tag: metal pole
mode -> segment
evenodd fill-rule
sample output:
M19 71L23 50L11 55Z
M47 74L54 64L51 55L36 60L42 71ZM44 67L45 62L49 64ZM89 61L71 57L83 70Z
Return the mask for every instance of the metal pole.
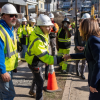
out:
M100 0L99 0L99 4L98 11L98 18L100 18Z
M75 10L76 22L75 27L76 27L75 31L77 31L77 0L75 0Z

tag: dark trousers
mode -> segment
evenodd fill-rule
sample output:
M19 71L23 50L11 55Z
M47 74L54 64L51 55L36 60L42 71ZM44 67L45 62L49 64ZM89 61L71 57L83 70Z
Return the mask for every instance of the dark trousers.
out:
M86 67L86 60L82 60L82 64L80 69L80 65L78 64L80 64L80 60L76 60L76 71L80 72L82 76L84 74Z
M42 89L43 91L43 82L44 84L42 72L42 67L38 67L40 69L36 70L37 67L36 67L29 66L29 67L31 70L34 76L33 78L35 78L33 80L36 84L37 88L36 89L36 100L43 100Z
M83 75L85 71L86 67L86 63L87 61L86 60L82 60L82 64L80 69L80 65L78 64L80 64L80 60L76 60L76 73L77 71L81 73L81 75ZM74 51L77 53L81 53L82 52Z
M50 38L50 42L51 50L51 55L54 56L55 56L56 43L56 38Z

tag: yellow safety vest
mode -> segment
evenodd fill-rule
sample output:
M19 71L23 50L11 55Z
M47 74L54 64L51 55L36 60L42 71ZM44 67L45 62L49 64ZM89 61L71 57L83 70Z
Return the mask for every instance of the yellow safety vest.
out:
M11 71L15 69L18 65L18 59L17 46L17 41L15 33L14 34L14 41L12 40L7 32L3 27L4 26L0 25L0 36L2 40L4 43L4 47L5 61L6 71Z
M22 28L22 24L18 29L17 33L19 38L20 43L21 42L21 38L23 38L23 35L27 35L30 36L30 35L33 30L33 29L28 26L30 25L26 26L26 30L25 27L25 26L24 24ZM26 42L25 45L28 45L29 41L29 37L25 37L26 39L25 38Z
M59 48L64 49L70 49L71 42L70 38L67 38L67 34L66 33L65 38L60 38L59 36L61 32L62 28L61 28L58 33L58 44Z
M31 33L30 37L30 41L27 51L25 55L25 60L26 60L28 64L32 65L37 66L37 65L39 61L39 60L43 62L43 63L52 64L54 63L54 59L53 56L49 55L48 44L49 40L48 42L49 37L48 33L47 36L45 35L44 34L39 27L35 27L33 32Z

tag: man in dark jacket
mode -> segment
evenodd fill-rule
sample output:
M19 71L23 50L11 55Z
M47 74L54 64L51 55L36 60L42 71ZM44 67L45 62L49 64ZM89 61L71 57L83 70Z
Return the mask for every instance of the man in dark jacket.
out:
M75 44L75 53L82 53L84 51L85 41L82 40L82 36L81 38L78 28L80 27L77 27L77 31L76 29L74 40ZM81 71L80 70L79 66L80 60L76 60L76 73L78 77L81 73L82 80L83 79L85 79L84 73L86 66L86 60L82 60ZM79 24L80 22L82 20L79 20Z

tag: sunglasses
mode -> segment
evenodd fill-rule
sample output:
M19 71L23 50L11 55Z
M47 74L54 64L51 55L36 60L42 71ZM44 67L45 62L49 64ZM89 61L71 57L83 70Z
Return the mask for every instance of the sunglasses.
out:
M15 18L18 18L18 15L9 14L11 15L9 15L11 19L12 18L15 16Z

